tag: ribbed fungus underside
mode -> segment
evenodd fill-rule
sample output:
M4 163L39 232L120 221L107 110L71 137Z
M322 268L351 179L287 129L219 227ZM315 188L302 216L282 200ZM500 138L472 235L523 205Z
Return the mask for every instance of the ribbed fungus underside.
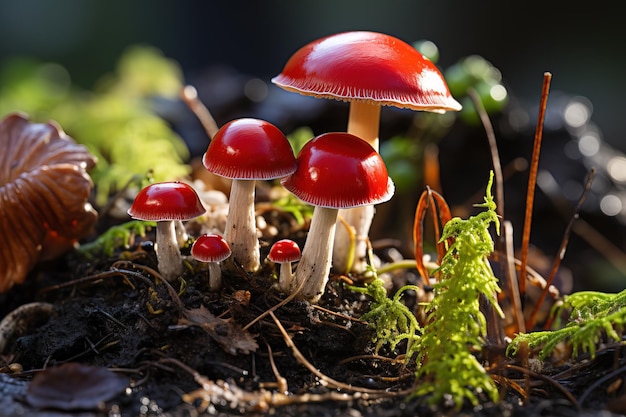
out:
M55 258L70 249L82 238L87 235L97 220L97 213L88 201L93 184L87 171L96 165L96 159L85 146L78 144L53 122L43 123L32 123L25 114L13 113L0 120L0 233L4 241L0 248L0 292L6 292L15 284L22 283L38 261Z

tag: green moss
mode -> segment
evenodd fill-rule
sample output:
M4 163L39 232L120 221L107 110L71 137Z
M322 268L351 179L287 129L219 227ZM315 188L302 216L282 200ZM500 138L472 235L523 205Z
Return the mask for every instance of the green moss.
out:
M417 354L417 372L418 382L414 395L428 395L431 403L439 403L448 396L459 408L466 399L474 405L479 403L476 392L485 392L494 402L499 398L495 383L475 357L474 352L479 352L486 336L486 320L479 307L479 297L484 296L502 317L502 312L497 302L496 295L500 289L487 258L493 250L493 243L488 228L493 222L499 232L499 223L495 210L496 206L491 193L493 177L492 173L487 187L485 203L477 205L487 210L465 220L454 218L445 225L441 240L454 239L436 272L440 279L434 286L434 299L426 306L427 318L422 335L413 349Z
M149 228L157 227L155 222L135 220L130 221L110 228L93 241L82 245L78 248L77 252L85 258L90 259L103 255L107 257L112 257L116 249L121 248L128 248L133 237L138 235L145 238L146 232Z
M364 314L361 319L368 322L375 332L373 340L376 344L376 354L383 345L389 345L390 349L394 350L400 341L407 340L409 351L414 341L418 341L419 335L420 327L414 315L401 300L403 293L408 290L418 290L415 286L407 285L399 289L392 298L387 298L387 292L381 279L376 278L364 287L348 286L353 291L369 295L373 300L370 307L370 311Z
M387 343L392 350L403 340L407 340L407 362L415 356L417 364L415 396L427 396L429 402L436 404L448 397L459 409L467 400L474 405L479 404L478 392L486 393L493 401L498 401L498 391L495 383L475 356L481 349L487 332L486 319L480 309L479 299L485 297L501 317L503 313L497 302L498 282L487 259L495 247L488 228L493 223L499 233L499 221L495 211L496 207L491 191L494 176L491 172L484 203L475 206L487 209L466 220L454 218L445 225L440 242L452 241L440 266L433 273L439 276L439 281L433 285L434 295L432 302L423 305L427 314L426 324L421 328L413 313L401 301L402 293L416 287L410 285L400 288L392 298L388 298L382 282L378 277L364 287L349 287L350 289L372 296L371 310L360 318L370 323L375 332L376 352Z
M15 111L26 112L35 122L53 120L59 123L66 132L78 142L84 144L98 159L98 164L90 173L96 187L96 203L101 206L105 204L109 195L120 189L135 175L144 175L151 170L155 181L173 180L188 174L190 169L186 163L189 153L185 143L157 113L154 99L177 99L183 83L180 69L176 63L166 58L155 48L134 46L123 53L114 72L104 75L92 90L84 90L72 84L70 75L62 66L25 59L7 60L0 69L0 116Z
M565 326L551 331L542 331L518 334L507 348L507 355L515 355L525 345L532 349L541 348L539 356L542 360L549 356L560 343L571 343L574 358L581 352L588 352L593 358L601 338L605 334L611 339L618 341L622 340L620 336L626 323L626 289L618 293L613 294L591 291L583 291L564 296L562 302L555 305L551 314L560 317L565 311L569 309L569 317ZM561 325L557 322L557 326Z

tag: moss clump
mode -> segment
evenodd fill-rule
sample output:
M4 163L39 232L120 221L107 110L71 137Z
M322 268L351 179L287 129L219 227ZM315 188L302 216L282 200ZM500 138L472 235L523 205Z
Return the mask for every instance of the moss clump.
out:
M454 239L436 272L440 279L434 286L434 299L426 306L427 322L422 330L423 334L413 348L417 355L418 368L416 374L419 381L414 395L429 395L431 403L439 403L448 396L459 408L467 398L474 406L479 403L477 392L484 392L494 401L498 401L498 392L494 381L487 373L474 354L480 350L486 335L486 318L480 310L479 299L483 295L498 313L504 316L497 302L496 294L501 291L488 261L488 256L495 249L488 229L492 222L499 233L499 222L495 210L496 206L491 193L493 178L492 172L487 188L485 202L476 206L487 210L465 220L454 218L445 225L440 242Z
M550 331L542 331L518 334L507 349L507 355L514 355L525 345L532 349L541 348L539 358L543 360L561 343L570 343L572 347L573 358L577 356L580 351L587 352L594 358L597 347L603 334L616 341L621 341L620 336L626 323L626 289L618 293L613 294L591 291L583 291L564 296L562 303L555 304L551 312L553 316L560 317L566 310L570 310L567 324L563 327Z
M150 47L132 46L121 56L115 71L102 77L92 90L84 90L73 84L69 73L61 65L16 58L5 62L0 69L0 115L16 111L28 113L31 119L44 121L55 120L78 142L85 145L98 159L97 166L89 172L96 186L96 203L102 207L110 194L121 189L134 175L144 175L150 171L155 181L175 180L190 173L190 167L186 164L189 154L186 144L158 114L157 105L167 100L177 100L183 84L182 73L177 64L163 56L160 51Z
M387 298L387 292L381 279L376 278L364 287L360 287L350 286L349 288L353 291L369 295L373 300L370 306L370 310L361 317L361 319L368 322L375 332L373 340L376 344L375 350L377 354L382 346L389 345L390 349L394 350L400 341L407 340L409 351L414 341L418 341L419 335L420 327L415 316L401 300L403 293L408 290L417 290L417 286L407 285L399 289L392 298Z

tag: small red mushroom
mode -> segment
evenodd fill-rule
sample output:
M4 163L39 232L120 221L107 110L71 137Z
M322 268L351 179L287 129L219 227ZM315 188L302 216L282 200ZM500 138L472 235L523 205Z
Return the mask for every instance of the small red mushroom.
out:
M191 254L193 258L201 262L206 262L208 265L209 285L210 291L219 291L222 286L222 275L219 263L231 256L231 250L227 242L222 236L215 234L204 234L196 239L191 248Z
M275 242L270 249L267 259L280 265L279 282L279 288L284 292L289 294L292 290L293 278L292 263L301 259L301 251L297 243L290 239L282 239Z
M254 205L256 180L267 180L281 178L293 172L296 168L295 157L290 144L284 134L274 125L266 121L249 118L233 120L221 127L212 139L203 159L203 164L207 170L220 176L232 179L229 203L229 209L224 233L224 237L231 247L234 259L239 262L245 271L254 272L260 267L260 255Z
M176 223L195 218L204 214L206 210L194 189L187 184L180 182L162 182L149 185L140 191L128 211L129 215L135 219L157 222L156 241L156 251L159 271L167 281L173 281L184 272L176 231Z
M394 192L394 186L381 157L369 144L357 137L348 133L335 132L320 135L308 142L301 150L297 158L298 166L294 173L282 179L282 183L289 191L302 200L315 206L308 234L296 272L292 291L298 291L301 297L316 302L323 293L329 275L338 209L378 204L389 200Z
M397 38L386 34L364 31L351 31L328 36L314 41L301 48L293 54L280 74L273 78L272 82L286 90L316 97L335 99L350 102L347 132L356 135L367 142L378 152L380 111L382 106L392 106L434 112L459 111L462 107L451 95L445 79L434 63L425 57L412 46ZM355 260L349 259L349 235L342 229L338 230L333 258L337 268L344 273L348 265L355 266L354 270L361 273L365 263L366 243L374 213L373 207L367 205L356 209L341 210L339 214L355 231L356 237Z

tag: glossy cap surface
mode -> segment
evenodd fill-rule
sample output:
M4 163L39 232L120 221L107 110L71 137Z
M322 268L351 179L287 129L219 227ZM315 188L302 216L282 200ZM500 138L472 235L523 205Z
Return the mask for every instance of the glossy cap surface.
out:
M135 219L151 221L158 221L189 220L203 215L206 211L194 189L187 184L180 182L163 182L149 185L140 191L128 211L128 214Z
M273 262L276 263L294 262L299 260L301 256L301 251L297 243L289 239L281 239L273 244L268 255L268 259Z
M214 234L204 234L197 238L191 248L191 254L194 259L203 262L220 262L228 258L231 254L231 250L227 242L222 236Z
M216 133L203 157L203 164L207 170L220 176L233 179L262 180L279 178L289 174L295 170L295 157L290 144L285 136L277 127L270 123L262 120L250 118L244 118L232 121L226 124Z
M355 31L329 36L309 43L293 54L280 74L272 79L272 82L287 90L313 96L347 101L354 100L364 100L386 105L421 110L439 112L460 110L461 106L451 95L445 80L435 64L425 57L412 46L392 36L375 32Z
M393 196L394 186L381 157L369 144L352 134L341 132L333 132L320 135L309 141L302 149L297 159L298 167L294 173L282 179L281 183L291 192L302 200L315 206L334 208L346 208L377 204L387 201Z

